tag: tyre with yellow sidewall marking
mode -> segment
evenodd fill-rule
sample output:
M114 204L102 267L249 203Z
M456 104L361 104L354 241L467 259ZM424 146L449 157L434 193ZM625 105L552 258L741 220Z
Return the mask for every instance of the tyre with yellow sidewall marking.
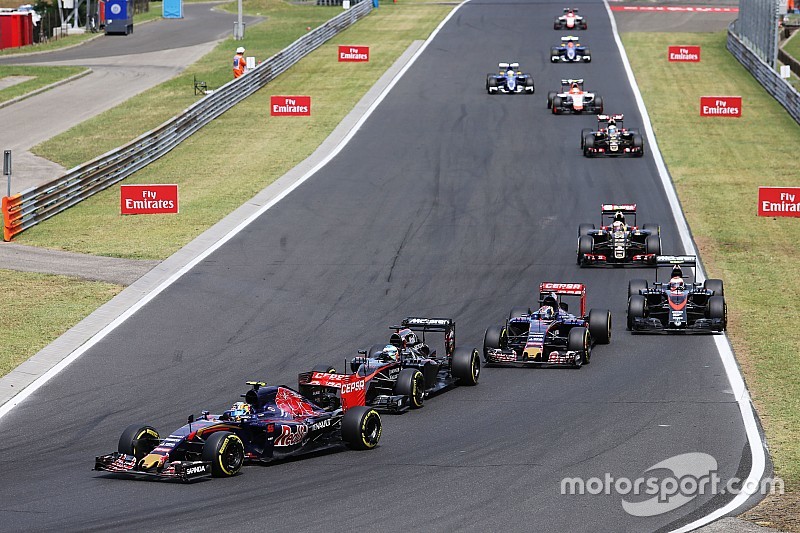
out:
M415 368L405 368L399 373L393 389L394 394L408 397L412 408L421 408L424 402L425 386L424 376L420 370Z
M212 477L230 477L236 475L241 469L243 465L245 454L244 445L241 439L233 433L225 431L217 431L208 438L204 446L202 453L202 460L211 462L212 472Z
M143 458L153 450L160 443L160 437L156 429L150 426L139 424L132 424L123 431L118 443L118 450L120 453L135 456L138 461Z
M382 423L380 415L375 409L364 406L358 406L348 409L345 413L342 422L342 440L350 447L357 450L368 450L376 447L380 439L382 431Z

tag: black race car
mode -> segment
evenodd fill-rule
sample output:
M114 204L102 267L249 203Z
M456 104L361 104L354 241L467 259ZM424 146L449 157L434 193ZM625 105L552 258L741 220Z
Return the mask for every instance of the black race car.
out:
M661 253L660 225L646 224L640 227L636 224L636 204L601 204L601 224L598 230L593 223L580 224L578 230L577 262L581 267L588 266L650 266L655 264L656 256Z
M644 145L643 138L638 129L626 129L623 123L624 115L620 114L613 115L598 115L598 129L584 128L581 133L581 148L585 157L602 156L615 156L642 157L644 153Z
M635 333L719 333L725 331L727 326L727 310L724 294L723 280L717 279L707 279L702 283L685 281L686 274L681 267L696 267L696 256L658 256L656 260L657 267L672 267L670 282L658 282L658 268L656 272L656 281L649 285L647 280L641 279L630 280L628 289L627 328Z
M247 382L251 387L243 397L245 401L236 403L221 415L213 415L204 410L198 419L190 416L187 423L163 439L151 425L132 424L120 436L117 452L96 457L94 469L132 477L145 477L186 481L203 476L228 477L237 474L246 461L265 462L338 446L345 444L354 449L368 450L378 445L382 430L380 415L374 409L363 406L364 379L351 381L337 408L323 408L287 386L267 386L262 382Z
M584 79L562 79L560 92L552 91L548 93L548 101L547 105L548 109L552 109L553 114L579 114L583 113L592 114L602 114L604 109L603 98L595 93L584 90Z
M584 285L579 283L558 283L546 282L539 285L538 311L533 311L527 307L513 307L504 326L487 327L484 339L484 359L487 364L501 364L508 363L566 365L577 368L590 362L592 347L596 344L609 344L611 336L611 314L609 310L592 309L586 315L586 290ZM568 304L562 300L563 296L579 296L580 309L578 315L569 313Z
M591 62L592 56L589 48L580 44L578 37L572 36L561 37L561 44L551 47L551 62L555 63L560 62Z
M337 392L353 380L365 381L364 404L386 412L396 413L423 406L424 399L458 385L477 385L480 372L480 358L476 348L455 348L455 322L449 318L408 317L401 324L389 327L393 330L388 345L376 344L367 350L363 350L348 363L350 374L338 374L332 365L319 365L310 372L299 374L299 391L322 405L336 406L338 401ZM444 333L444 353L440 354L426 343L426 333Z
M519 63L515 62L502 62L498 64L498 73L488 73L486 79L486 89L489 94L503 93L510 94L527 93L532 94L535 90L533 76L529 73L524 73L519 70Z
M588 29L588 24L584 17L578 14L578 8L564 8L563 15L556 17L554 21L554 30L567 29L571 30L574 29Z

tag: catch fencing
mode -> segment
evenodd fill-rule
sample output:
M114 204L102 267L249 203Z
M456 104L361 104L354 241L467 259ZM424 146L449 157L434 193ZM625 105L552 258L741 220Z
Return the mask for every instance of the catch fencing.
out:
M51 182L28 189L16 195L2 198L3 239L8 242L17 234L71 207L126 178L166 154L205 125L244 99L256 92L315 49L368 14L372 9L372 2L362 1L302 37L283 50L263 62L245 75L231 81L191 106L182 113L125 145L68 171L65 175Z
M774 69L776 65L778 46L779 22L779 0L740 0L738 18L733 24L733 31L749 50Z

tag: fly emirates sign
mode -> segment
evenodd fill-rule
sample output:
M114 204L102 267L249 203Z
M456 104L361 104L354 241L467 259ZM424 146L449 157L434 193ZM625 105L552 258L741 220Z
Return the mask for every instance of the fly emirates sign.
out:
M759 187L758 200L758 216L777 217L777 216L792 217L800 217L800 187Z
M733 117L738 118L742 116L742 96L702 96L700 100L700 116L709 117Z
M338 46L338 62L369 62L369 47L365 46Z
M270 114L273 116L310 116L311 112L311 96L280 96L272 95L270 102Z
M166 185L120 185L120 204L121 214L125 215L146 214L157 214L178 213L178 186L174 184Z
M700 62L700 46L687 46L668 46L668 62Z

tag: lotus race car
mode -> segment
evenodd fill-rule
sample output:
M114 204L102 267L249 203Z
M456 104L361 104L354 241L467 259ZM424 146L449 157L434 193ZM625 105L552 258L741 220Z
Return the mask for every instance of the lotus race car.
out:
M455 322L449 318L408 317L399 325L391 326L392 332L388 345L376 344L367 350L363 350L346 365L352 373L338 374L332 365L318 365L313 370L299 375L299 390L322 405L335 407L338 403L337 391L345 390L353 380L365 382L364 388L365 404L388 413L400 413L412 408L422 407L424 399L458 385L476 385L480 374L480 359L477 348L455 348ZM444 353L439 355L436 350L427 344L426 333L444 333Z
M564 8L563 12L564 14L554 19L554 30L569 29L587 29L588 27L585 17L578 15L578 9L574 8Z
M243 397L245 401L236 403L221 415L213 415L204 410L198 419L190 416L187 423L163 439L152 426L134 424L125 429L119 440L117 452L95 458L94 469L134 477L145 477L186 481L205 476L228 477L237 474L246 461L265 462L346 444L351 448L365 450L376 447L382 432L381 418L376 410L363 406L364 379L354 379L344 393L339 407L332 409L319 406L297 392L285 386L267 386L262 382L247 382L251 387Z
M498 64L499 73L495 74L491 73L487 74L486 83L486 89L489 94L504 93L510 94L525 93L534 93L534 80L531 74L519 71L519 63L514 62L508 63L502 62Z
M588 266L650 266L655 264L656 258L661 252L660 226L652 224L645 224L640 228L636 223L636 204L601 204L601 224L598 230L594 224L580 224L578 231L577 262L581 267Z
M555 63L560 62L591 62L591 53L588 47L582 46L579 42L579 38L574 36L561 37L561 44L551 48L551 62Z
M562 79L560 92L552 91L548 93L548 101L547 105L548 109L552 109L553 114L564 114L568 113L575 114L585 113L592 114L603 114L603 101L602 97L593 93L584 90L584 79Z
M673 267L669 283L658 282L658 268L656 272L656 281L651 285L644 279L634 279L629 282L627 314L627 328L635 333L706 333L723 332L727 326L727 310L724 294L723 281L719 279L707 279L702 283L693 282L685 283L682 266L696 267L696 256L658 256L656 260L657 267Z
M539 284L539 310L533 311L526 307L513 307L504 326L490 326L485 333L483 350L485 362L490 364L514 363L567 365L577 368L590 362L592 347L596 344L609 344L611 336L611 314L609 310L592 309L586 314L586 290L584 285L579 283L556 283L547 282ZM578 297L580 302L579 315L569 314L567 303L563 301L563 296Z
M642 136L637 129L626 129L623 123L624 115L620 114L613 115L597 115L598 125L596 131L585 127L581 133L581 148L585 157L600 156L617 156L642 157L644 153L644 144Z

